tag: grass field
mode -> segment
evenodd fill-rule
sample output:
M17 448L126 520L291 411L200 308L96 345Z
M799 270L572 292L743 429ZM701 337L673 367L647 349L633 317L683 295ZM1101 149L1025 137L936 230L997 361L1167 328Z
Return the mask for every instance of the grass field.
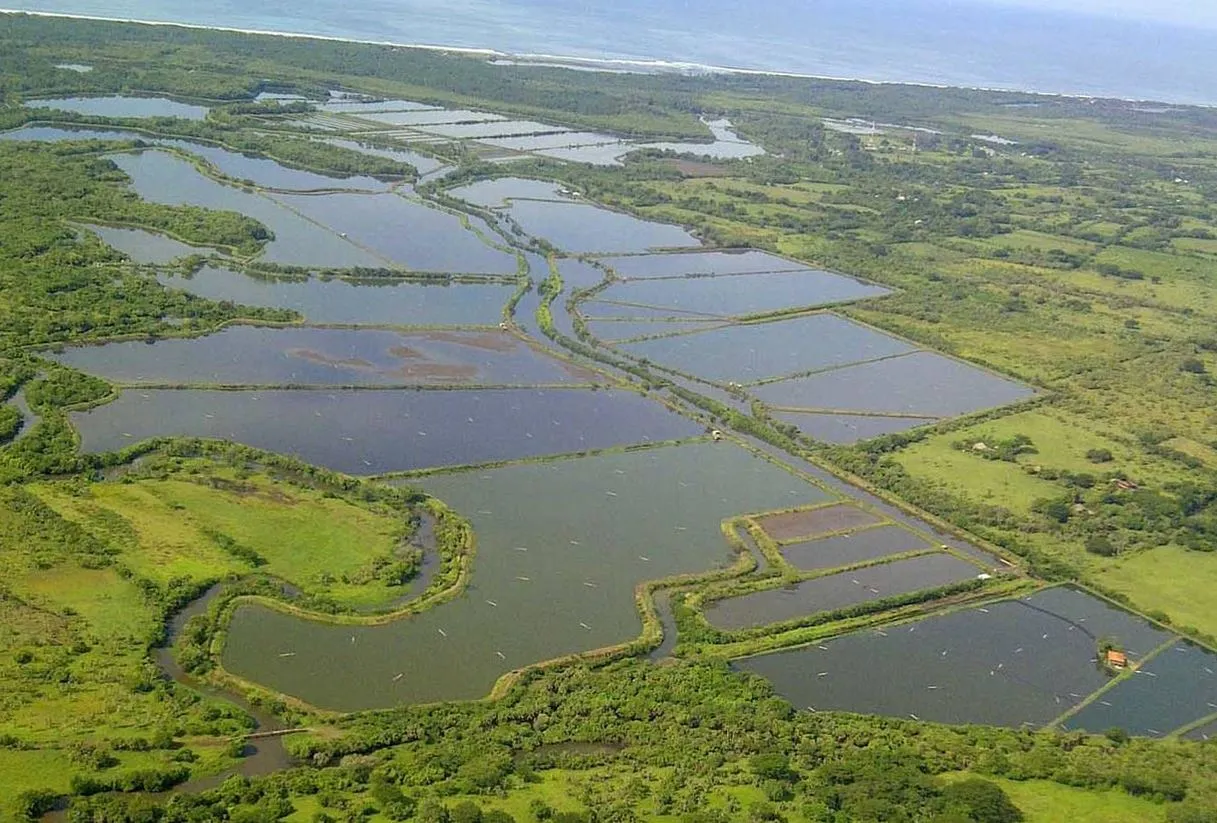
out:
M1082 790L1043 780L1019 781L984 776L984 779L998 784L1025 816L1025 823L1130 823L1157 823L1166 819L1166 809L1162 804L1134 797L1121 790ZM944 780L960 779L971 776L966 774L943 775Z
M163 583L177 576L199 581L252 571L252 565L224 548L222 535L257 554L265 561L259 570L282 578L308 591L319 591L347 605L373 605L395 597L395 590L372 579L360 582L373 559L391 555L406 531L402 515L383 507L369 508L260 476L238 479L231 471L194 465L201 474L179 473L168 478L94 484L40 484L31 489L52 508L99 536L123 546L123 562L137 574Z
M1214 593L1217 589L1217 555L1191 551L1172 546L1163 547L1117 559L1095 570L1096 580L1106 586L1126 594L1139 604L1163 610L1176 625L1195 627L1212 636L1217 636L1217 611L1214 607Z

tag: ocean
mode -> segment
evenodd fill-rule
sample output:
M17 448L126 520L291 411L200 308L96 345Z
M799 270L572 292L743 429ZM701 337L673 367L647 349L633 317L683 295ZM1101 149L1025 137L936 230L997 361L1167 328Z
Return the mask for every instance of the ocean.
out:
M1217 31L1078 14L980 6L956 0L619 0L613 3L565 0L210 0L0 0L0 6L16 9L414 44L493 49L512 54L654 61L869 80L1033 91L1217 106Z

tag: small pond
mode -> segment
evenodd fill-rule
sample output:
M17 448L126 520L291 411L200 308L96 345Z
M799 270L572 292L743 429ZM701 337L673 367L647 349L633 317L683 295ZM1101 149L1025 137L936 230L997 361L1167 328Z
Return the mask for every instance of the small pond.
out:
M497 208L508 206L513 199L553 200L567 202L569 198L562 195L559 184L549 181L510 177L484 180L449 190L447 194L472 204L488 208Z
M871 416L859 415L800 413L779 411L772 414L778 419L796 426L803 435L823 442L846 445L878 436L906 431L915 427L936 422L936 418Z
M737 630L787 621L821 612L833 611L850 606L972 579L981 572L977 567L944 552L931 554L817 578L783 588L760 591L716 601L705 608L705 616L711 625L724 630Z
M184 103L162 97L144 97L113 95L114 96L47 98L26 101L25 106L33 108L48 108L77 113L83 115L116 118L128 117L132 118L173 117L194 120L204 120L209 112L208 107Z
M781 549L782 556L795 568L808 571L834 568L866 562L901 553L933 548L924 538L905 528L895 525L881 525L845 534L784 545Z
M416 170L420 177L437 171L445 166L443 162L435 158L415 152L403 149L390 149L351 140L339 139L329 139L324 141L332 145L349 149L373 156L386 158L398 161L411 166Z
M123 253L133 261L140 264L159 263L167 263L175 259L190 255L216 253L213 249L202 247L194 247L164 235L140 229L81 224L85 229L94 234L106 244Z

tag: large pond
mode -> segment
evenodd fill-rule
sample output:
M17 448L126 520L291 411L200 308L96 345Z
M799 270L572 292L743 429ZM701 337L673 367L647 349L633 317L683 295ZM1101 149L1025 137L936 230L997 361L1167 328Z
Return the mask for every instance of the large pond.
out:
M1098 733L1119 726L1134 735L1161 736L1217 712L1217 655L1193 644L1180 642L1146 662L1127 679L1063 723L1065 729L1080 729Z
M243 305L293 309L311 321L319 323L381 325L495 325L500 322L503 308L516 290L515 286L500 284L462 284L444 285L424 284L393 278L357 281L338 278L295 280L250 276L222 268L206 267L188 277L161 274L157 277L164 285L214 300L227 300Z
M823 493L786 471L729 443L701 444L425 478L423 487L472 519L478 543L471 585L462 597L416 616L376 628L330 627L255 608L239 609L229 630L223 662L232 672L328 708L351 710L415 702L482 697L506 671L542 660L632 640L642 631L632 592L638 581L710 569L731 561L719 524L728 516L822 498Z
M692 335L670 337L623 345L623 350L637 357L645 357L660 365L713 381L747 383L766 378L838 366L915 351L915 346L832 314L816 314L777 322L726 326Z
M434 390L255 390L251 391L131 389L106 405L71 415L81 435L83 451L92 453L116 450L150 437L168 435L225 439L300 458L306 461L351 474L375 474L437 466L476 464L694 436L703 428L648 398L626 391L574 389Z
M202 174L188 161L163 151L150 150L134 154L120 154L109 156L131 179L131 188L144 200L169 205L190 205L213 209L234 211L256 219L272 231L276 237L266 247L262 258L270 262L311 267L384 267L388 261L357 246L324 227L305 219L267 197L213 181Z
M511 200L518 199L552 200L567 202L570 198L560 193L560 185L550 181L510 177L484 180L449 190L447 194L472 204L488 208L497 208L508 206Z
M880 599L938 587L975 578L982 571L976 566L944 552L939 552L812 579L788 587L766 590L716 601L705 608L705 617L715 628L735 630L787 621L817 613L831 611Z
M1169 639L1169 635L1141 620L1081 591L1055 587L1026 598L969 608L880 631L867 631L841 637L824 644L745 659L733 665L771 679L778 692L798 707L891 715L947 723L982 723L1008 726L1045 725L1109 681L1095 661L1099 640L1108 638L1138 659Z
M162 117L174 117L202 121L210 110L204 106L188 104L161 97L115 96L50 98L25 101L26 107L55 109L84 115L115 118L128 117L139 118Z
M621 278L630 279L681 277L696 275L728 275L802 270L808 267L804 264L754 250L738 251L678 253L655 255L634 255L602 258L601 262L613 269Z
M752 390L757 397L772 406L850 411L883 412L924 416L952 416L1007 404L1030 397L1035 392L1027 386L998 376L973 365L935 353L918 351L904 356L850 366L805 377L763 385Z
M531 236L546 239L556 247L571 253L612 252L643 252L655 248L700 246L700 241L679 226L649 221L589 204L528 200L514 200L507 213Z
M464 227L459 216L394 194L373 195L337 193L324 195L275 195L276 200L289 206L309 219L329 228L381 257L421 272L515 274L518 264L515 255L490 246Z
M51 357L60 362L120 383L255 385L342 385L467 384L525 385L596 381L596 375L546 355L509 333L498 331L473 332L459 331L400 332L370 329L233 326L202 338L160 340L152 345L135 341L70 348Z
M889 289L828 272L815 270L709 277L634 280L615 284L600 294L600 299L719 316L742 316L854 301L889 294Z

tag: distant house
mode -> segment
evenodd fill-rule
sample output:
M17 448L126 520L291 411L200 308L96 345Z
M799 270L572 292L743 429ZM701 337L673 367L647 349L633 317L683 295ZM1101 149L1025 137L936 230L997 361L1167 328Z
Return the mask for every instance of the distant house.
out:
M1106 661L1107 665L1116 670L1121 670L1127 668L1128 662L1126 654L1120 651L1113 649L1109 649L1106 653Z

